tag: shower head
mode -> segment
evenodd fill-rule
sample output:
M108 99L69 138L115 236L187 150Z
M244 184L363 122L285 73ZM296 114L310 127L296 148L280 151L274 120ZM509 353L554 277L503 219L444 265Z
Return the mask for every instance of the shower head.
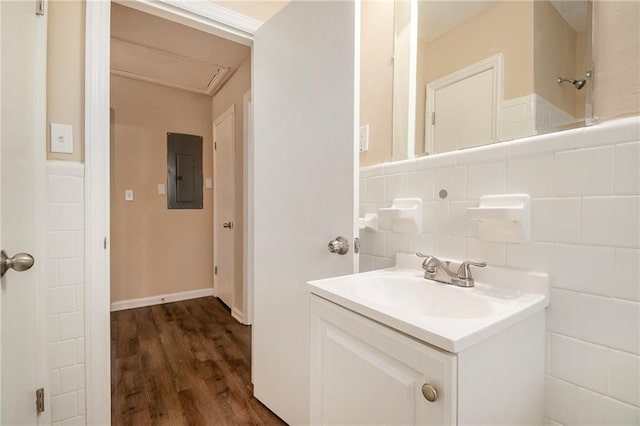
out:
M557 78L557 82L560 86L563 82L570 82L577 90L581 90L585 85L587 81L586 79L577 80L573 79L569 79L560 77Z

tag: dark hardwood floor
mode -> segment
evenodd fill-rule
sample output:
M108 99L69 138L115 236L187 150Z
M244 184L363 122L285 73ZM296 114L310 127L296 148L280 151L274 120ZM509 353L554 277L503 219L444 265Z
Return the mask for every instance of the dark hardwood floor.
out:
M250 377L251 329L236 322L217 298L207 297L198 299L115 312L111 314L112 425L234 425L257 424L280 425L285 423L253 397Z

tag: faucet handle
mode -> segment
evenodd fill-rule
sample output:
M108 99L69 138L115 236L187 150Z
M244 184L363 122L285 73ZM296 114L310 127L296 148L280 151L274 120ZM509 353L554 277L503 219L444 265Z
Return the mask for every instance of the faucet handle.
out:
M431 257L431 255L427 255L420 252L416 252L416 255L419 257L425 257L423 258Z
M486 262L480 262L464 261L460 266L457 273L457 278L463 280L472 280L472 275L471 271L470 266L480 267L484 267L488 266Z

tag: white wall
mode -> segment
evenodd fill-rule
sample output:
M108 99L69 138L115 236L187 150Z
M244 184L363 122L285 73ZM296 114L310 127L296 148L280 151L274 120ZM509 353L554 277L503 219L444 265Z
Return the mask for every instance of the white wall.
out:
M54 425L85 424L85 370L84 357L85 351L84 306L84 167L81 163L49 161L47 167L48 180L47 227L47 261L46 265L47 287L47 334L48 344L47 353L50 387L46 392L50 401L51 418Z
M640 177L640 118L634 117L579 129L401 162L362 168L360 217L390 203L396 197L420 197L424 200L423 235L409 236L385 230L376 233L361 231L361 270L392 266L396 252L418 250L444 258L476 260L510 268L548 272L552 278L551 304L547 311L546 417L559 424L638 424L640 413ZM466 207L476 206L481 194L526 193L532 195L532 242L524 244L489 243L477 240L475 228L466 218ZM440 200L437 195L442 188L448 190L447 200Z

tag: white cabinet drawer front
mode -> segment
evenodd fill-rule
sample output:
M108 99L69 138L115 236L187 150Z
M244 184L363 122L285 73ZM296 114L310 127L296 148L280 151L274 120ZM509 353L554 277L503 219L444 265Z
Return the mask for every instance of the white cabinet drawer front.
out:
M389 328L318 297L311 295L311 423L321 425L341 424L358 425L407 425L420 424L447 425L456 423L456 381L457 360L455 355L439 351ZM422 387L427 382L438 391L438 399L432 403L423 396Z

